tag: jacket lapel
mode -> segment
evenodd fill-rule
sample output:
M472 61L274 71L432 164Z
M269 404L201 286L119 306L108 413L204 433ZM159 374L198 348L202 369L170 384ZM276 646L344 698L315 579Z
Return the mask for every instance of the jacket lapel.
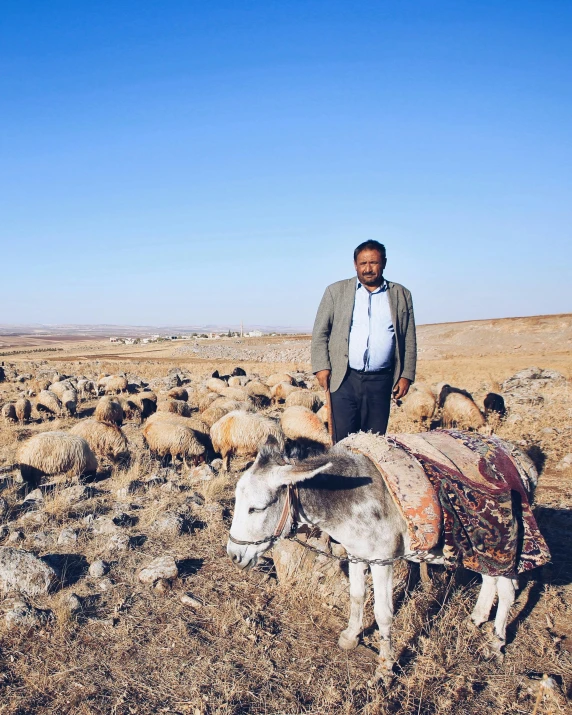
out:
M397 315L397 303L398 297L397 292L393 283L387 280L388 288L388 298L390 309L392 321L394 327L396 338L399 333L399 327Z
M357 278L353 278L347 280L342 301L343 309L342 317L343 325L343 333L347 333L349 336L353 314L355 300L356 284Z

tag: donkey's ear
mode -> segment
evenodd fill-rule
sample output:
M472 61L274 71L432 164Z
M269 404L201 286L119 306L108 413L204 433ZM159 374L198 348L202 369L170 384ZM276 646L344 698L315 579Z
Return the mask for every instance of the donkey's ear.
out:
M325 471L332 466L332 462L323 462L319 466L307 465L305 470L303 464L293 465L286 465L280 468L273 477L273 481L276 482L276 486L280 486L297 484L301 482L309 480L318 474Z
M255 464L260 467L272 464L284 465L286 462L278 441L273 435L269 435L263 446L261 447L257 456Z

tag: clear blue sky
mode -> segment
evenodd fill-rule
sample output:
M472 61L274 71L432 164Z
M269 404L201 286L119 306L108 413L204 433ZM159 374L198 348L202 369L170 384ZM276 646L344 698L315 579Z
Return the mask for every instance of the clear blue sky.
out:
M0 41L0 241L1 281L0 322L182 324L200 323L310 326L325 285L353 274L352 250L369 237L385 242L389 254L386 276L412 289L418 323L572 311L572 1L376 0L117 1L103 2L1 2Z

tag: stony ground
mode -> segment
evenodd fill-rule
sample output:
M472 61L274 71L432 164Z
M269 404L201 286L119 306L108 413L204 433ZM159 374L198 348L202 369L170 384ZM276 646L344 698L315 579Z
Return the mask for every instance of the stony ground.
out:
M1 547L28 551L54 572L52 591L23 597L4 593L0 629L0 713L249 713L565 713L572 690L572 465L570 365L560 349L553 354L518 356L498 353L486 359L463 355L421 361L419 378L433 384L444 379L473 393L478 404L488 390L505 388L510 408L508 419L497 428L499 435L522 443L543 469L536 498L536 513L553 552L552 565L524 579L511 619L505 660L501 664L487 656L486 633L467 629L463 624L474 603L478 581L469 573L432 569L433 587L422 589L414 569L398 566L395 588L395 640L399 660L394 683L388 692L373 680L377 636L370 595L363 640L355 652L338 651L336 640L346 621L347 595L343 573L338 571L314 581L306 575L288 584L278 581L270 558L262 568L245 574L237 572L224 553L232 513L234 486L245 462L235 461L232 475L164 468L149 459L136 421L124 426L134 456L129 468L103 464L96 479L83 485L62 482L26 503L10 469L19 443L38 431L70 428L78 418L35 421L23 426L0 423ZM71 374L127 371L152 383L159 392L173 370L184 371L196 385L215 368L227 373L234 363L229 360L98 360L28 360L25 356L13 364L16 377L49 367ZM251 359L241 365L263 377L276 370L300 368L299 361L277 365ZM516 371L533 366L559 372L564 378L543 378L543 372L533 371L515 389L504 383ZM390 427L394 431L420 430L395 406ZM26 383L8 381L0 384L0 403L14 398ZM95 401L81 404L79 420L90 415ZM551 677L546 688L539 690L543 673ZM160 569L149 576L148 567Z

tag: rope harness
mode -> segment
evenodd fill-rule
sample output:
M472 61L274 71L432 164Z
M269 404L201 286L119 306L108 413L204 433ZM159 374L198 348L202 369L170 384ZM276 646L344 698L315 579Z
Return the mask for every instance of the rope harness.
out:
M228 540L235 544L243 546L269 544L269 548L281 538L290 540L317 554L340 562L357 563L364 563L368 565L390 565L400 560L405 560L412 557L418 558L421 562L427 560L428 553L417 551L385 559L368 559L351 556L338 556L319 549L310 544L299 539L296 535L298 524L299 495L297 485L288 484L286 496L278 523L272 535L256 541L248 541L236 539L229 533ZM289 517L291 521L290 528L284 533Z

